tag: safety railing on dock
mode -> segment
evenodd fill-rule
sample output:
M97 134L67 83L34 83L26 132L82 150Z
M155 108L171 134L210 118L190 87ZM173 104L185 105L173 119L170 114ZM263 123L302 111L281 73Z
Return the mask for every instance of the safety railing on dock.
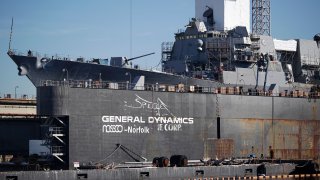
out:
M252 89L254 88L245 89L241 86L231 87L233 86L225 87L207 87L197 86L191 85L187 86L183 84L172 85L162 84L151 84L137 85L132 83L126 82L111 82L103 81L81 80L72 80L56 81L46 80L40 82L40 86L66 86L72 88L78 88L101 89L128 90L147 91L167 92L186 93L204 93L217 94L234 95L255 96L280 97L303 98L311 98L315 99L320 98L320 91L309 92L301 90L297 90L293 89L284 91L279 93L275 93L272 91L264 91L260 89Z
M36 96L32 94L14 94L6 93L4 94L0 94L0 99L10 99L25 100L36 100Z

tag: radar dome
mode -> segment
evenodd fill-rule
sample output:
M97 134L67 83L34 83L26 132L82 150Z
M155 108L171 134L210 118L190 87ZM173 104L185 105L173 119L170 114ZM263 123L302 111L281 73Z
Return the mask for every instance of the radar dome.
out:
M198 47L202 47L203 45L203 41L201 39L197 39L197 45Z
M316 34L314 37L314 41L315 41L319 42L320 40L320 33Z

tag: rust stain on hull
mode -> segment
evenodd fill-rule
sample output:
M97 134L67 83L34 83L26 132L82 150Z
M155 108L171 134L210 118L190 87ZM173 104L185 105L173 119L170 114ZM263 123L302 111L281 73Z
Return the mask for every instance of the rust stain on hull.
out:
M281 159L312 159L314 158L319 159L320 149L320 125L319 120L306 120L268 119L229 119L230 122L226 123L227 126L233 123L233 127L237 127L240 129L231 137L226 134L225 138L234 139L235 147L235 156L240 156L245 157L252 153L256 154L259 158L260 156L269 157L269 146L272 146L274 153L274 158Z
M205 144L205 148L206 154L205 152L205 158L211 158L215 157L222 158L228 158L233 156L234 154L234 140L232 139L207 139L206 143ZM210 155L208 156L206 156L206 155Z

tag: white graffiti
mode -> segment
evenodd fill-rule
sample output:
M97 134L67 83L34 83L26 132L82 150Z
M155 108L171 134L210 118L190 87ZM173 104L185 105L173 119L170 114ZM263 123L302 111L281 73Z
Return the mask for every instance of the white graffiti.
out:
M153 111L156 113L156 116L166 116L171 115L169 116L174 116L170 111L168 108L168 106L159 98L157 98L156 102L152 102L144 99L137 95L136 94L135 104L128 105L127 101L124 101L125 105L124 106L129 108L138 109L144 109L148 110Z

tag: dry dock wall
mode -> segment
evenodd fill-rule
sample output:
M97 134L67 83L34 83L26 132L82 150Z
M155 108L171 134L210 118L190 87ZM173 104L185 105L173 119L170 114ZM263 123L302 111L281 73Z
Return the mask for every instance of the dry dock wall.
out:
M272 146L275 153L275 158L290 159L314 158L319 155L320 150L319 99L313 99L233 95L142 91L56 87L39 87L38 92L38 114L43 115L69 115L69 157L70 167L76 162L86 163L91 162L98 162L107 163L129 161L134 161L129 155L118 149L112 156L105 158L117 148L116 144L122 144L133 152L150 160L157 156L165 156L169 157L174 154L184 154L190 159L200 159L204 157L226 156L245 157L252 152L259 156L263 154L265 158L269 153L268 147ZM220 129L221 140L217 140L218 129ZM217 115L222 118L218 124Z
M101 179L124 180L122 179L130 180L134 180L151 179L155 180L170 179L174 180L177 179L197 179L219 177L235 177L256 176L257 172L256 170L258 165L244 165L240 166L232 166L210 167L204 167L162 168L144 168L128 169L130 168L123 169L101 170L83 170L79 171L75 170L67 171L54 171L42 172L44 171L33 172L29 171L21 172L0 173L0 180L4 180L8 177L17 177L17 180L41 179L52 180L66 180L81 179L96 180ZM278 165L266 165L266 171L268 176L271 176L287 174L293 169L294 169L294 165L290 164L282 164Z

